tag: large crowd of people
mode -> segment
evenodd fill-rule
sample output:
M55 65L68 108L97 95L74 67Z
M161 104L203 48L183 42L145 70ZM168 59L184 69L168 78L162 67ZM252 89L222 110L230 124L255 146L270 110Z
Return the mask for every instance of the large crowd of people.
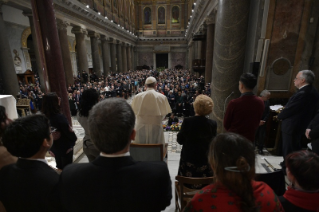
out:
M68 86L70 109L72 115L77 115L78 122L84 127L83 149L90 163L72 164L73 148L77 138L60 108L60 98L54 93L43 94L37 81L35 85L21 85L20 98L30 98L35 110L40 110L43 115L32 115L12 121L6 116L5 108L0 107L0 136L1 140L0 153L0 211L162 211L169 205L172 198L171 180L166 162L135 162L130 156L129 148L131 142L144 143L163 143L163 129L158 123L169 113L173 123L175 114L185 117L177 137L177 142L183 146L177 175L188 177L214 177L214 183L210 185L185 185L192 189L201 189L188 203L184 211L319 211L319 185L319 157L316 153L318 138L318 115L311 121L315 114L315 106L311 105L311 110L301 113L307 117L294 124L298 125L298 131L286 131L288 124L293 125L288 120L304 108L298 100L302 99L306 105L316 101L319 97L318 93L311 88L314 76L311 71L300 71L295 80L295 86L301 90L290 99L279 118L284 120L284 138L284 154L283 171L291 183L283 196L278 197L270 186L263 182L255 181L256 170L255 139L260 153L263 148L264 125L269 115L269 104L270 92L264 90L259 97L254 95L253 90L257 83L256 77L249 73L244 73L239 80L240 97L229 102L225 115L223 125L227 133L217 134L217 122L206 117L213 112L214 103L210 97L210 84L205 85L203 77L199 77L186 70L165 70L161 72L146 70L117 73L99 77L94 73L90 75L84 71L77 76L73 85ZM314 152L295 147L297 137L289 140L295 142L288 144L289 137L302 132L312 142ZM47 165L45 156L48 151L55 157L58 169L63 170L60 175ZM133 96L132 106L125 100Z

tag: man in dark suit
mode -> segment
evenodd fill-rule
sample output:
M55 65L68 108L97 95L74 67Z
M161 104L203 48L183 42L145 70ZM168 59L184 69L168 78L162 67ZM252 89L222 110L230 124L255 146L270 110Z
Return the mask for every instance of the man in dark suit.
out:
M53 140L48 119L42 115L35 115L18 119L8 126L2 140L3 144L12 155L19 157L17 163L5 166L0 171L0 200L8 212L13 211L28 211L32 212L37 211L59 211L49 204L49 195L51 191L58 182L59 176L55 170L48 165L45 159L46 152L50 149L53 143Z
M224 127L227 132L233 132L241 135L245 137L253 143L255 139L255 133L258 127L264 110L264 104L261 99L254 95L253 90L257 83L256 77L251 73L245 73L241 75L239 83L239 91L241 92L241 96L239 98L231 100L228 105L224 118Z
M283 150L283 154L284 160L287 155L292 152L301 150L301 139L307 127L311 120L314 116L318 106L319 95L315 88L313 88L312 84L314 81L315 76L313 72L309 70L303 70L299 72L294 80L294 85L299 89L289 100L282 112L278 115L278 119L282 120L282 124L281 128L282 132ZM281 164L285 172L285 162Z
M61 211L65 210L70 212L105 211L145 211L154 212L163 210L169 205L172 197L171 182L167 166L164 162L136 162L130 156L129 149L131 141L135 139L135 132L134 128L135 120L135 115L131 107L124 99L116 98L111 98L100 102L92 108L88 121L90 134L91 139L97 148L101 153L99 157L91 163L81 164L73 164L66 167L61 174L57 194L61 207Z

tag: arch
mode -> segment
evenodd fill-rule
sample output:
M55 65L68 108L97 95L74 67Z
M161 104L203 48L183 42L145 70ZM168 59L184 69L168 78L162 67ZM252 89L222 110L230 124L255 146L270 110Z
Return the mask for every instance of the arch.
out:
M27 40L28 38L31 34L31 29L32 28L28 27L22 32L21 38L21 42L22 48L27 48Z
M157 21L158 19L158 24L165 24L166 22L166 11L164 7L163 6L159 6L161 7L158 7L158 17Z

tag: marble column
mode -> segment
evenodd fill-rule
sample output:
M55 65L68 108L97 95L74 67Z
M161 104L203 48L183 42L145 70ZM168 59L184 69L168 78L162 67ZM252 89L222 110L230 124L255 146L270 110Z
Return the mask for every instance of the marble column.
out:
M13 61L14 61L12 55L10 47L9 42L6 35L6 30L5 25L2 14L2 4L3 4L0 0L0 44L1 48L0 55L0 84L3 84L0 88L0 94L4 94L16 96L19 92L19 86L17 77Z
M45 92L46 92L45 83L44 77L43 70L44 65L41 59L38 42L39 43L34 24L32 12L23 12L23 15L27 16L29 19L30 26L33 43L34 51L36 59L37 69L38 74L40 81L40 86L42 91Z
M132 69L135 70L136 68L136 64L137 58L135 58L136 56L135 51L135 47L133 46L131 47L132 61Z
M156 70L156 53L153 53L153 70Z
M131 63L130 54L130 47L128 43L126 47L127 62L127 69L130 70L131 70L131 66L130 61Z
M171 67L171 52L169 52L168 55L168 69L171 69L175 67Z
M61 49L56 22L53 0L48 0L44 1L40 0L31 0L32 7L32 11L38 14L41 30L42 40L48 73L51 92L56 92L61 99L61 108L63 113L67 118L70 125L72 125L68 97L62 57Z
M109 57L110 53L109 42L106 36L105 35L101 35L100 37L102 44L102 52L103 68L103 72L105 77L109 75L107 74L110 74L110 66Z
M116 50L116 44L115 44L113 39L111 37L110 39L110 43L109 41L111 56L111 70L114 74L117 70L116 55L117 55Z
M193 52L193 45L195 44L191 43L193 44L190 44L188 51L189 51L188 56L189 60L188 65L189 63L188 67L189 65L189 70L190 70L192 74L193 70L193 58L194 60L193 55L194 55Z
M121 72L126 72L128 71L127 64L127 59L126 44L124 43L122 43L122 53L123 67L123 71Z
M88 73L88 62L86 46L85 39L86 31L84 31L81 27L77 26L74 26L71 31L71 32L75 34L76 44L76 49L78 61L78 70L81 74L82 76L82 72L83 70Z
M117 57L117 72L123 72L123 63L122 58L123 60L122 55L122 46L120 41L117 41L116 45L117 47L117 52L115 53L117 53L116 57L117 55L116 59Z
M99 78L101 75L101 69L99 56L98 39L100 36L99 34L93 31L89 31L88 34L89 38L90 36L91 45L91 49L93 64L93 73L94 71Z
M238 84L240 76L243 72L247 31L249 18L250 0L229 0L227 1L219 0L216 18L214 46L214 59L212 75L211 90L211 95L215 105L212 113L211 118L217 121L218 132L221 132L223 128L224 110L224 106L226 106L230 100L240 96L240 92L238 90ZM233 92L235 93L228 98L227 97Z
M66 82L67 86L73 85L74 83L73 73L72 66L70 51L69 47L69 43L67 35L67 26L69 26L69 23L61 20L58 20L57 22L59 37L60 42L61 46L61 51L62 55L63 63L65 74Z
M212 18L208 18L210 19L206 19L207 28L206 45L206 56L205 75L205 84L210 83L211 83L212 73L213 56L214 44L214 40L215 20Z

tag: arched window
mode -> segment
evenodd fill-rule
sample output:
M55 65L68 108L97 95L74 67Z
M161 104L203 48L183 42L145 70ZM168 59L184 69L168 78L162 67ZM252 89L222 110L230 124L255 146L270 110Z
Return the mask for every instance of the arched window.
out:
M144 12L144 24L151 24L152 20L151 12L151 8L149 7L145 7Z
M158 24L165 24L165 8L163 7L159 7L158 10Z
M179 23L179 18L180 14L179 7L177 6L173 6L172 9L172 23Z

